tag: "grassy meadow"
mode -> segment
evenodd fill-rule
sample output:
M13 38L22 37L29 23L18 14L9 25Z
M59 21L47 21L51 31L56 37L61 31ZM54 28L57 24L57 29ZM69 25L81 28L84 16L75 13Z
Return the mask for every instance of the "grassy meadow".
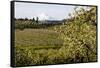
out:
M43 64L47 64L47 61L45 59L47 58L45 58L46 56L47 54L48 56L48 52L56 51L57 54L57 50L60 49L63 44L63 40L62 40L58 38L59 34L59 33L54 31L53 29L52 31L53 26L50 30L50 28L48 29L26 29L22 30L16 29L15 32L15 41L16 57L15 56L17 65L22 65L24 62L24 65L30 65ZM27 61L31 61L29 60L34 60L32 61L33 63ZM54 63L49 63L49 62L48 60L48 64L52 64ZM27 54L31 53L30 54L30 55ZM45 57L43 57L41 56L45 56ZM42 62L43 61L45 62Z
M33 46L33 49L42 49L43 48L44 49L50 47L48 48L53 48L58 47L59 48L63 43L64 42L60 39L57 39L57 38L59 34L59 33L56 32L52 30L46 29L26 29L22 31L18 30L15 31L15 38L16 36L15 40L15 44L16 42L15 46L24 46L22 47L27 46Z

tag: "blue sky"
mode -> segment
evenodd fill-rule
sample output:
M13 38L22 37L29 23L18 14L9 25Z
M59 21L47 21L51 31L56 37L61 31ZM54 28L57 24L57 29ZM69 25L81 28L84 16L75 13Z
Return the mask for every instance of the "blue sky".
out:
M60 20L66 18L67 18L69 13L73 12L73 10L75 6L67 5L59 5L55 4L57 5L51 4L47 4L33 3L29 3L15 2L15 18L27 18L32 19L33 17L37 18L35 17L40 17L42 20L43 18L50 19Z

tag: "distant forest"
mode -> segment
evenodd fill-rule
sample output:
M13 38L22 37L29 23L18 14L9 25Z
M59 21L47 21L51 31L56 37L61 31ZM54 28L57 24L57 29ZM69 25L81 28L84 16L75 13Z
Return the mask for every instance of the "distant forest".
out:
M15 29L19 29L22 30L26 28L36 28L34 29L39 28L45 28L57 25L60 25L67 21L67 19L59 20L45 20L39 21L39 20L38 16L35 21L35 18L31 19L25 18L17 18L19 19L15 18Z

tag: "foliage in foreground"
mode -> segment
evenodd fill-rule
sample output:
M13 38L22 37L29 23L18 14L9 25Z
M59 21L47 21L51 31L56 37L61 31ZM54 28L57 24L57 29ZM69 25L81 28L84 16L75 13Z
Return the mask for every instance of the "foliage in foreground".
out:
M97 59L97 54L96 39L96 9L97 8L93 7L88 11L86 11L86 10L82 8L79 10L78 11L75 9L74 17L73 21L71 21L66 24L66 23L59 27L61 28L57 29L55 28L57 32L61 32L60 33L59 39L60 38L64 41L63 46L59 49L61 53L65 54L65 57L63 58L69 58L67 57L74 59L74 62L89 62L96 61Z

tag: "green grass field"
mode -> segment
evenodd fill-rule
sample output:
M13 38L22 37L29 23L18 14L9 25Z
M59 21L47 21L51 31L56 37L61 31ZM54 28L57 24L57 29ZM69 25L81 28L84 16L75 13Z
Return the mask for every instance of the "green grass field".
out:
M47 62L40 61L43 59L40 60L40 58L36 58L37 57L39 57L39 55L47 56L48 54L48 52L56 51L57 54L57 50L61 48L62 45L63 47L63 42L62 40L58 38L59 34L60 33L56 32L53 30L49 28L50 29L28 29L20 30L16 29L15 32L15 55L16 53L15 58L15 62L17 66L25 65L29 65L33 64L32 65L40 64L44 64L46 63L47 65ZM30 52L31 54L31 58L28 56L30 55L26 54ZM34 61L34 63L30 62L28 62L30 59ZM49 61L48 60L48 64L51 64ZM52 64L55 64L53 62L52 60ZM44 58L46 57L41 57ZM27 59L28 57L28 61ZM34 58L35 57L35 60ZM37 59L39 60L36 60Z
M47 48L50 47L48 48L52 47L50 48L60 47L63 43L64 42L60 39L58 39L58 35L60 34L52 30L44 29L26 29L24 30L20 31L22 30L16 30L15 33L15 46L24 46L22 47L28 46L32 46L34 48Z

